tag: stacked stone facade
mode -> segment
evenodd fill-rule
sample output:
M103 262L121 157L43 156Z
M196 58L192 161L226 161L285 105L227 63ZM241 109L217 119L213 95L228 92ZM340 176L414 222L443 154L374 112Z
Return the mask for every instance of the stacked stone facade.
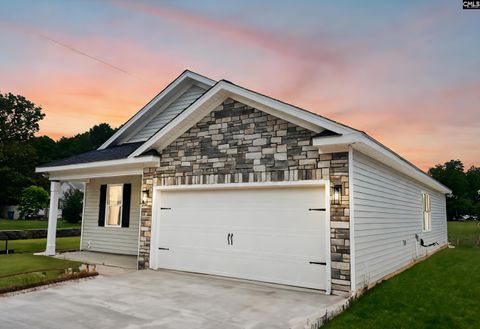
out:
M335 185L342 185L342 199L340 203L331 205L331 228L332 288L335 293L342 294L350 290L350 268L348 182L348 153L319 154L318 148L312 145L312 139L316 133L235 101L228 99L194 126L161 151L160 167L144 169L143 190L148 189L150 197L143 204L141 214L139 268L149 267L149 260L152 214L151 199L155 185L212 184L254 182L270 182L330 179L332 193Z

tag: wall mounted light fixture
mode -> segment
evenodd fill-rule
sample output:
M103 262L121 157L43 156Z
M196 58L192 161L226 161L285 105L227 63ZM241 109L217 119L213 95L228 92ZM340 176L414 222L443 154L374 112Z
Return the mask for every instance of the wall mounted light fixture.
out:
M342 185L335 185L333 191L333 204L337 205L341 204L342 192Z

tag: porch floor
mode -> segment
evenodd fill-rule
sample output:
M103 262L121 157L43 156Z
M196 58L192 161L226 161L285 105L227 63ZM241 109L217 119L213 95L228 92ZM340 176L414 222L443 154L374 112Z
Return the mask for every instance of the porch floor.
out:
M58 254L54 257L58 258L78 261L90 264L103 265L111 267L116 267L128 269L137 269L137 256L127 255L112 254L108 253L87 251L76 251L74 252L67 252Z

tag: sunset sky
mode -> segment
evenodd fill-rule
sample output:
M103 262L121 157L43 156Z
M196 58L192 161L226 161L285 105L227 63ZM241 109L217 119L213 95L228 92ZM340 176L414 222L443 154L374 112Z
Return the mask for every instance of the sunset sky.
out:
M186 68L215 79L225 79L365 131L424 169L451 159L461 159L467 167L480 164L480 10L463 10L460 0L407 1L181 1L12 1L0 1L0 91L23 95L43 108L46 115L39 132L55 139L85 131L95 124L105 122L118 127Z

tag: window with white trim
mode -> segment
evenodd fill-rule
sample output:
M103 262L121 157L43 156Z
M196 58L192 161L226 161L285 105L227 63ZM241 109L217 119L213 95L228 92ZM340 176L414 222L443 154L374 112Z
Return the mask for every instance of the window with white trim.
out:
M121 222L123 199L123 184L108 184L107 187L106 203L105 220L105 227L121 227Z
M431 204L430 195L426 193L423 193L422 195L423 225L423 231L430 231L431 229Z

